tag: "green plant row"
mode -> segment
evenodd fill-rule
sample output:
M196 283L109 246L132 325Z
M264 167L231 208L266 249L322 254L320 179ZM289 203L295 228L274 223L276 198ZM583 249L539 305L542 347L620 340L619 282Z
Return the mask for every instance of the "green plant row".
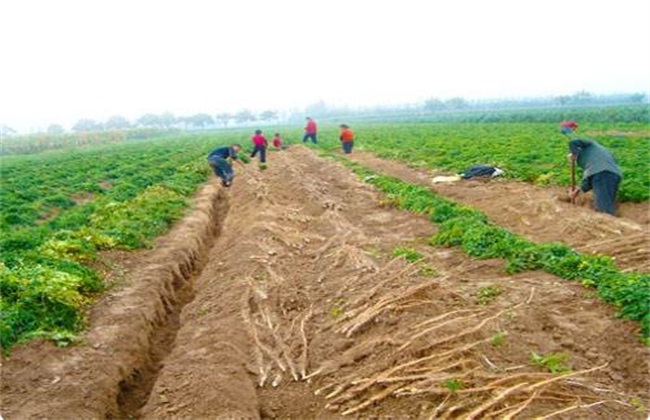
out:
M3 157L0 196L3 205L0 209L0 227L4 229L37 226L58 218L72 208L78 208L99 198L110 196L112 200L121 201L134 197L147 187L176 176L180 167L194 160L208 149L200 139L192 143L178 139L174 141L162 141L115 145L50 152L37 155Z
M526 108L500 109L474 109L470 108L450 110L408 110L400 112L368 114L359 116L342 114L339 118L348 119L356 124L360 122L369 123L380 123L388 121L392 123L528 123L554 123L568 119L577 119L583 122L612 124L625 123L648 123L650 116L650 109L647 104L601 106L569 106L555 107L541 106Z
M507 177L542 186L550 185L565 186L570 185L570 168L567 162L568 139L559 132L558 123L389 123L361 124L353 126L356 136L355 149L369 151L381 158L399 160L412 166L440 170L450 173L459 173L476 164L490 164L504 169ZM641 202L650 199L650 174L647 167L650 156L650 134L647 123L618 123L614 125L590 123L580 121L579 137L597 140L612 152L623 172L623 178L618 196L619 201ZM319 144L324 147L339 148L338 131L324 128L319 138ZM578 167L578 179L582 176Z
M68 343L84 324L84 309L105 287L102 277L90 267L97 266L98 252L113 249L137 249L150 246L153 239L161 234L182 215L187 205L187 199L206 178L210 171L205 159L208 152L216 147L236 142L246 146L250 133L246 131L221 133L217 136L197 135L109 145L101 145L28 155L2 157L0 185L0 228L3 234L0 238L0 346L6 351L19 342L35 337L53 338L60 343Z
M500 258L505 260L507 273L513 273L528 270L543 270L567 280L580 280L584 286L597 288L599 297L618 308L618 316L637 321L641 324L642 336L645 340L650 339L650 275L636 272L623 272L618 269L610 256L582 255L564 244L556 243L536 244L490 222L484 214L470 207L460 205L439 196L426 187L413 185L391 177L379 175L360 165L341 158L337 158L370 184L374 185L387 195L388 200L398 207L419 214L426 214L440 229L430 240L431 245L458 246L470 256L482 259Z
M154 141L137 145L100 146L89 150L77 150L3 159L2 189L4 223L0 246L0 344L5 352L19 342L35 337L51 338L66 344L84 325L84 309L105 287L102 277L91 267L96 265L99 251L115 249L137 249L150 246L153 239L166 231L173 221L181 217L188 203L187 199L206 178L210 170L204 159L208 150L229 139L199 138ZM81 194L90 199L85 202L75 202L69 198ZM50 220L39 220L39 212L55 214ZM37 210L36 215L17 219L11 215L25 216L29 209ZM104 181L108 183L108 189L97 186Z
M97 206L88 224L72 230L59 230L53 233L33 249L17 249L2 253L6 262L0 263L0 314L0 343L3 349L8 349L17 342L34 337L55 337L61 335L67 338L70 333L77 331L83 326L83 309L104 287L101 277L87 265L96 260L99 251L114 249L135 249L149 246L151 240L165 231L174 220L181 216L187 202L185 194L163 185L156 185L145 189L142 193L132 199L121 202L109 201Z

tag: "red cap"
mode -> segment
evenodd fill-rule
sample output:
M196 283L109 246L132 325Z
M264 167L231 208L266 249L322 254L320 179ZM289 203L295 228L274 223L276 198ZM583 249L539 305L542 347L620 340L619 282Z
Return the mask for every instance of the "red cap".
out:
M567 121L562 122L561 127L569 127L573 129L577 128L578 126L578 125L575 121L571 120Z

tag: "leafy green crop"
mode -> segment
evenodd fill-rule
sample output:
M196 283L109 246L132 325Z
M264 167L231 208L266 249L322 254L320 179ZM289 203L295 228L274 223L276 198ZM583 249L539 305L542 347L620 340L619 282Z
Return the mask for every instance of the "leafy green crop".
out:
M464 388L464 383L459 379L455 378L451 378L444 381L443 386L452 394Z
M440 231L430 239L431 245L458 246L470 255L477 258L500 258L505 260L507 272L512 273L525 270L543 270L568 280L580 280L584 286L596 288L601 298L619 308L618 315L624 318L635 320L640 323L643 337L650 337L650 274L619 271L611 257L592 255L583 255L562 244L548 243L536 244L491 223L485 215L474 209L454 203L439 196L426 187L412 185L394 178L376 174L360 165L342 158L338 158L341 162L350 167L363 179L379 188L397 207L420 214L428 214L432 222L437 223Z
M570 169L565 157L568 152L568 140L559 133L558 123L381 123L360 125L354 129L357 134L356 149L370 151L382 158L398 160L417 167L424 167L458 174L474 164L490 164L505 169L507 177L539 185L553 185L568 186L570 182ZM596 139L613 153L624 174L618 197L620 201L640 202L650 199L650 174L647 167L650 157L650 138L647 121L643 123L582 124L580 137ZM320 147L335 149L339 147L335 132L324 129L319 142ZM578 180L581 174L578 168Z
M38 264L18 265L11 270L4 266L0 266L0 311L2 318L0 325L0 343L5 349L29 334L59 331L74 331L83 326L82 309L89 300L89 293L100 289L100 282L96 276L87 276L77 275L50 267Z
M58 343L69 343L71 335L84 326L83 309L105 286L101 278L88 264L96 260L99 251L113 249L135 249L149 246L153 238L164 232L172 222L182 216L189 197L206 178L210 170L206 162L207 152L220 145L238 142L242 133L226 133L218 139L208 136L158 140L44 153L35 155L2 157L0 227L3 232L0 242L0 345L7 351L14 343L34 337L54 338Z
M394 249L393 254L394 257L403 257L409 262L415 262L423 258L422 254L421 254L415 250L409 248L403 247L399 247Z
M491 339L491 343L494 347L498 347L504 344L506 340L506 335L507 334L502 331L497 331L492 335Z
M550 353L542 355L532 351L530 360L532 364L546 369L555 374L560 373L565 373L571 370L566 364L569 356L565 353Z
M480 288L477 295L477 303L481 305L486 305L493 301L496 297L500 295L502 292L498 285L493 285Z

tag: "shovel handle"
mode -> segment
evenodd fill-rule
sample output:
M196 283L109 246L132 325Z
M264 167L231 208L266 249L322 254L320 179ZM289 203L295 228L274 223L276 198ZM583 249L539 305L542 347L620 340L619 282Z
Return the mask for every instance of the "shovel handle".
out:
M571 203L574 204L576 203L576 197L573 192L574 192L576 186L575 171L575 159L572 159L571 162L571 190L570 188L571 194Z

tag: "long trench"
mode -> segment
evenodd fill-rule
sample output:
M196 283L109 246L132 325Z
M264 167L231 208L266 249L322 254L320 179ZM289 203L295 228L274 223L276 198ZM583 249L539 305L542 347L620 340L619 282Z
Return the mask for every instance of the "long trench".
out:
M149 342L147 356L143 358L140 364L132 367L131 371L119 384L119 392L116 399L116 406L112 407L106 414L106 418L117 418L126 419L137 418L141 416L141 410L148 400L158 375L164 364L164 360L174 348L177 334L181 326L181 313L184 307L195 298L195 280L200 274L207 261L208 252L220 234L229 209L229 198L225 190L221 189L218 193L210 197L211 204L207 209L207 220L209 224L203 235L198 236L193 240L200 245L190 258L166 261L175 267L171 269L173 278L170 293L161 296L164 302L165 313L152 327Z

